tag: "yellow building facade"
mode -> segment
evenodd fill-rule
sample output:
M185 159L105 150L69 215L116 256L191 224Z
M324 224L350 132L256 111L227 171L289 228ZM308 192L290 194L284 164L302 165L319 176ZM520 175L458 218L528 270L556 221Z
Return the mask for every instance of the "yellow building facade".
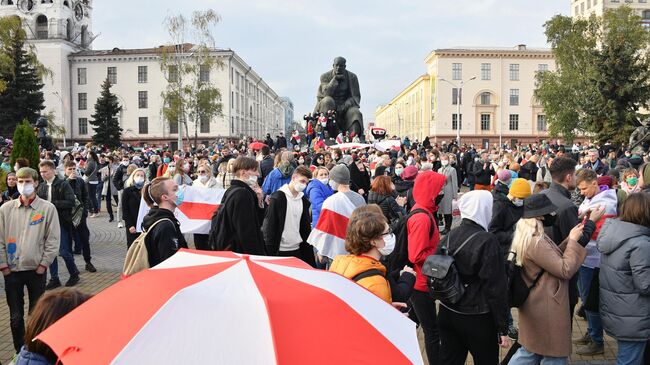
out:
M407 136L413 140L421 141L425 138L430 135L432 102L429 75L422 75L408 86L387 104L379 107L375 113L375 126L385 128L390 136L397 135L403 137Z

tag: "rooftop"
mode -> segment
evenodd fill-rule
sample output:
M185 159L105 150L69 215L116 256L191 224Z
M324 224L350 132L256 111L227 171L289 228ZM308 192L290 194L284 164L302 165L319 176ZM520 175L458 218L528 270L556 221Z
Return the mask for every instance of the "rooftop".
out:
M191 43L186 43L178 45L162 45L154 48L126 49L114 48L110 50L86 50L72 54L75 56L112 56L135 55L145 55L158 54L164 52L176 51L184 53L188 53L195 49L195 45ZM230 49L214 48L213 47L212 52L230 52Z

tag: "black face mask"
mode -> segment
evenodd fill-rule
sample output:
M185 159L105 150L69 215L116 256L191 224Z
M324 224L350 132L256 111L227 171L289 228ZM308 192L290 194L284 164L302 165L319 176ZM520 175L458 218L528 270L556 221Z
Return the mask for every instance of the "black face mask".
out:
M554 226L554 223L555 225L557 215L555 214L546 214L548 215L544 215L543 225L547 227Z

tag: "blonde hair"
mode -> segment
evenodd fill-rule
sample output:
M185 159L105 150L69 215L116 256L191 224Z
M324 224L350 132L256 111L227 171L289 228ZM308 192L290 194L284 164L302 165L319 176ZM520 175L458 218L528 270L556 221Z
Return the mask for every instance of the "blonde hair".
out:
M514 257L516 266L523 266L523 261L526 255L527 249L533 244L537 242L540 238L544 236L544 231L542 222L535 218L526 218L528 219L521 218L516 225L516 226L508 259L512 260Z
M141 172L143 173L145 178L145 183L147 179L147 177L146 170L143 168L137 168L133 170L125 182L124 186L125 188L128 187L132 186L134 183L134 179L135 175L137 172Z

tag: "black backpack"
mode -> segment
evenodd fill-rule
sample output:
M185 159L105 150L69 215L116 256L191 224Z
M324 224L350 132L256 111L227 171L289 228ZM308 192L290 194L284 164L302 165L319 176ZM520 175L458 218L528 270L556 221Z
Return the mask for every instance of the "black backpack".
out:
M537 276L530 287L526 283L523 278L522 266L516 265L516 253L511 252L512 256L507 262L507 268L506 268L508 284L508 302L511 308L520 308L526 301L531 291L536 285L546 270L542 270Z
M399 272L407 265L411 266L412 264L408 258L408 230L407 223L409 218L414 215L420 213L426 213L430 220L430 225L429 240L435 234L435 221L429 212L423 209L414 209L407 215L402 217L394 223L391 227L396 239L395 247L392 253L381 260L387 269L387 273L391 275L399 276Z
M448 249L451 232L445 238L446 245L441 245L441 249L439 254L437 253L428 257L423 265L422 272L427 278L428 287L430 296L435 300L439 300L445 304L455 304L459 302L465 293L465 286L462 282L460 275L456 266L454 256L473 238L481 231L479 231L469 236L453 253L449 254Z
M211 228L209 234L209 238L208 242L209 246L212 251L232 251L237 249L234 245L232 234L229 226L231 226L228 213L225 208L227 202L235 190L242 189L241 187L231 186L224 194L220 203L220 207L213 214L211 221Z

